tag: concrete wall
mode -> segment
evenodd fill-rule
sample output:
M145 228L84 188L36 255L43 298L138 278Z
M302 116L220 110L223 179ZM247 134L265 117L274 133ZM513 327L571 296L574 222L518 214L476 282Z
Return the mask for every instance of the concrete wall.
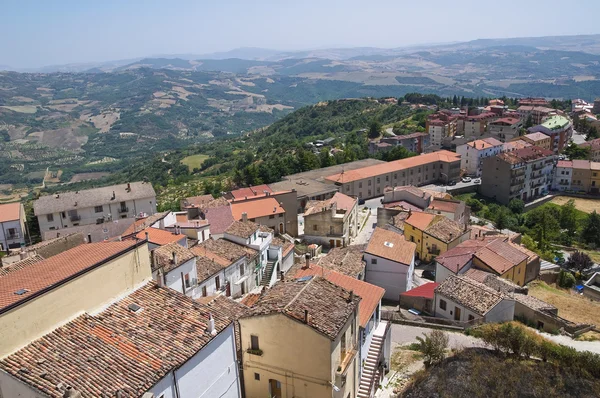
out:
M9 221L4 222L0 223L0 250L5 250L8 248L13 249L18 248L25 245L26 241L25 239L26 235L25 222L25 214L23 209L23 205L21 203L21 219ZM12 235L9 233L11 229L14 230Z
M151 272L147 245L143 244L136 249L130 251L66 283L11 310L0 315L0 357L7 355L85 312L92 312L113 301L117 298L131 292L135 289L151 279Z
M197 259L193 258L192 259L182 264L176 268L172 270L165 275L165 282L166 287L167 287L184 294L191 295L191 291L193 288L193 279L197 279L196 260ZM184 287L181 275L183 273L185 279L185 275L189 275L190 281L190 287L188 288Z
M515 300L504 299L493 308L485 315L485 322L504 322L514 320Z
M202 288L206 286L207 296L211 296L221 294L221 290L225 284L225 270L221 269L220 271L216 273L203 280L198 280L198 285L192 290L191 297L195 299L202 297ZM219 289L216 288L216 280L217 276L219 279L221 288Z
M413 309L430 314L434 314L433 313L434 300L421 297L406 296L400 295L400 300L399 304L400 308L407 309Z
M436 262L435 275L435 281L436 283L440 283L444 281L448 276L453 275L457 275L455 274L445 267ZM472 266L472 262L470 262L458 272L459 275L464 273L469 270Z
M540 329L545 332L551 333L557 331L565 325L560 320L548 314L546 314L540 311L534 310L515 300L514 317L520 320L524 320L535 324L535 327Z
M7 398L47 398L49 395L42 394L28 385L13 377L7 373L0 369L0 397Z
M414 255L410 265L403 264L370 254L365 252L364 257L366 264L366 268L365 281L385 289L384 298L389 300L398 301L400 294L412 288L412 276L414 269Z
M471 316L475 319L479 319L483 317L482 316L466 308L462 305L455 302L444 295L439 293L435 293L435 300L434 313L436 317L454 320L455 311L457 307L460 308L461 314L459 321L464 322L469 321L469 316ZM443 300L446 302L446 311L440 307L440 301Z

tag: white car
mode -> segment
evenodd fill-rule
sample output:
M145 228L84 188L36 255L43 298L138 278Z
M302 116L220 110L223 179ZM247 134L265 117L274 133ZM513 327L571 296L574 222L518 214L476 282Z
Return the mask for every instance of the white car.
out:
M471 178L469 177L464 177L460 180L465 183L471 182Z
M481 184L481 179L479 178L477 178L473 180L473 183L477 184Z

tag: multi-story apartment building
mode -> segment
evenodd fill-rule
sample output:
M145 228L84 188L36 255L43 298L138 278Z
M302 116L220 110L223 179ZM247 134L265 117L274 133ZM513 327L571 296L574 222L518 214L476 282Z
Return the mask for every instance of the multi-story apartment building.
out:
M429 184L440 181L444 183L457 180L460 176L460 155L449 151L443 150L412 157L327 176L324 180L339 187L339 191L347 195L365 199L371 198L383 195L385 188L408 185L416 186Z
M0 250L4 251L8 249L14 249L25 245L25 234L26 230L25 228L26 218L23 205L19 202L4 204L0 204Z
M453 137L457 131L457 116L447 112L438 112L428 116L426 123L426 131L429 135L430 145L434 145L438 146L441 145L445 137Z
M590 162L591 177L590 188L590 193L592 193L596 194L599 192L600 188L600 163L598 162Z
M522 106L548 106L551 104L545 98L537 97L526 97L528 98L523 98L519 99L519 105Z
M369 153L373 154L390 149L397 146L401 146L410 151L419 154L423 152L430 144L430 135L426 133L419 133L417 132L412 134L388 137L384 137L378 142L374 141L370 141L369 146Z
M502 142L507 142L512 140L520 135L521 129L523 125L521 119L513 117L506 116L489 122L487 127L488 133L492 135Z
M545 118L557 114L556 110L554 109L542 106L521 105L517 110L520 116L522 121L525 122L531 115L533 124L541 124Z
M42 196L33 203L34 213L37 217L41 232L66 228L74 226L94 224L122 218L131 218L142 215L153 215L156 211L156 194L151 184L143 182L130 183L86 190Z
M476 140L463 145L457 146L456 151L457 154L461 155L461 168L469 175L481 176L482 164L483 159L492 156L496 155L502 152L503 146L502 142L494 138L486 138L484 139Z
M498 117L497 113L489 112L485 112L477 115L466 116L464 120L464 136L468 138L473 137L479 137L485 133L487 129L488 123L492 121Z
M523 136L520 138L523 140L541 148L549 150L553 150L553 145L551 137L547 135L540 132L536 132L534 133L530 133Z
M239 320L245 397L289 397L293 396L345 398L357 396L360 377L358 354L360 350L359 333L359 296L338 286L319 276L307 276L296 280L279 282L264 293L250 309L252 315L242 316Z
M482 195L492 198L503 204L507 204L514 198L519 198L526 202L548 192L552 183L552 172L554 165L554 152L534 146L525 148L515 150L511 152L505 152L495 156L484 159L483 164L481 191Z
M585 193L589 192L590 188L591 180L591 162L587 160L572 160L573 168L571 186L571 190L576 191L580 191Z
M548 148L557 154L562 151L572 137L573 127L572 122L567 117L560 115L555 115L546 118L541 124L532 127L528 129L528 132L533 133L542 133L550 138L550 147ZM534 143L534 145L540 146L539 143Z
M588 160L596 162L600 162L600 138L596 138L598 139L591 140L582 144L578 145L581 147L590 149L590 154Z
M358 200L338 192L331 198L323 201L309 202L304 215L304 239L308 242L321 244L331 247L344 247L350 244L358 233Z
M556 168L553 177L552 188L553 190L562 191L567 191L571 190L571 185L573 174L573 162L568 160L558 160Z

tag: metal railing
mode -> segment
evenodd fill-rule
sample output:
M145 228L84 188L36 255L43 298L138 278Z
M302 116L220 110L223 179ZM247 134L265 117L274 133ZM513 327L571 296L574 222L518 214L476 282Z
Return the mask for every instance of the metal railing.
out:
M81 216L77 215L71 215L70 217L70 221L72 222L76 221L80 221L81 220Z
M125 213L129 212L129 208L127 207L120 207L119 209L119 213Z

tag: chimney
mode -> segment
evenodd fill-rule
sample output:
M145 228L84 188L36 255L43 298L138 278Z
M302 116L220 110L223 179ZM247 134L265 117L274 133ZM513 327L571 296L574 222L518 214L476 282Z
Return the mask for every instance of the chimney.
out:
M215 327L215 323L211 313L209 313L209 317L208 322L207 331L213 336L217 334Z
M131 188L130 183L127 183L127 191L130 192L131 190Z
M177 264L177 256L176 252L172 252L172 260L173 264Z
M307 252L305 255L305 264L304 269L309 269L310 267L310 256Z
M308 309L305 309L304 312L304 322L308 324L309 320L309 313Z
M146 242L147 241L149 241L149 234L146 230L145 235Z
M354 299L354 294L353 290L350 290L350 293L348 302L352 302Z
M68 386L65 391L63 395L63 398L82 398L82 394L70 386Z
M91 234L88 234L87 237L88 243L92 243L92 238Z
M277 211L277 207L275 206L274 205L273 213L275 213Z
M452 241L453 237L453 233L451 233L449 234L450 238L450 241Z
M280 271L280 279L283 283L285 281L284 272L282 271Z
M164 287L165 285L164 276L164 272L162 267L161 266L158 270L157 275L157 283L159 287Z
M116 197L115 191L113 191L112 194L111 200L114 200Z
M20 261L21 260L23 260L27 258L27 253L25 251L21 251L19 254Z
M244 212L242 214L242 220L243 222L247 222L248 218L247 219L247 214L248 213Z

